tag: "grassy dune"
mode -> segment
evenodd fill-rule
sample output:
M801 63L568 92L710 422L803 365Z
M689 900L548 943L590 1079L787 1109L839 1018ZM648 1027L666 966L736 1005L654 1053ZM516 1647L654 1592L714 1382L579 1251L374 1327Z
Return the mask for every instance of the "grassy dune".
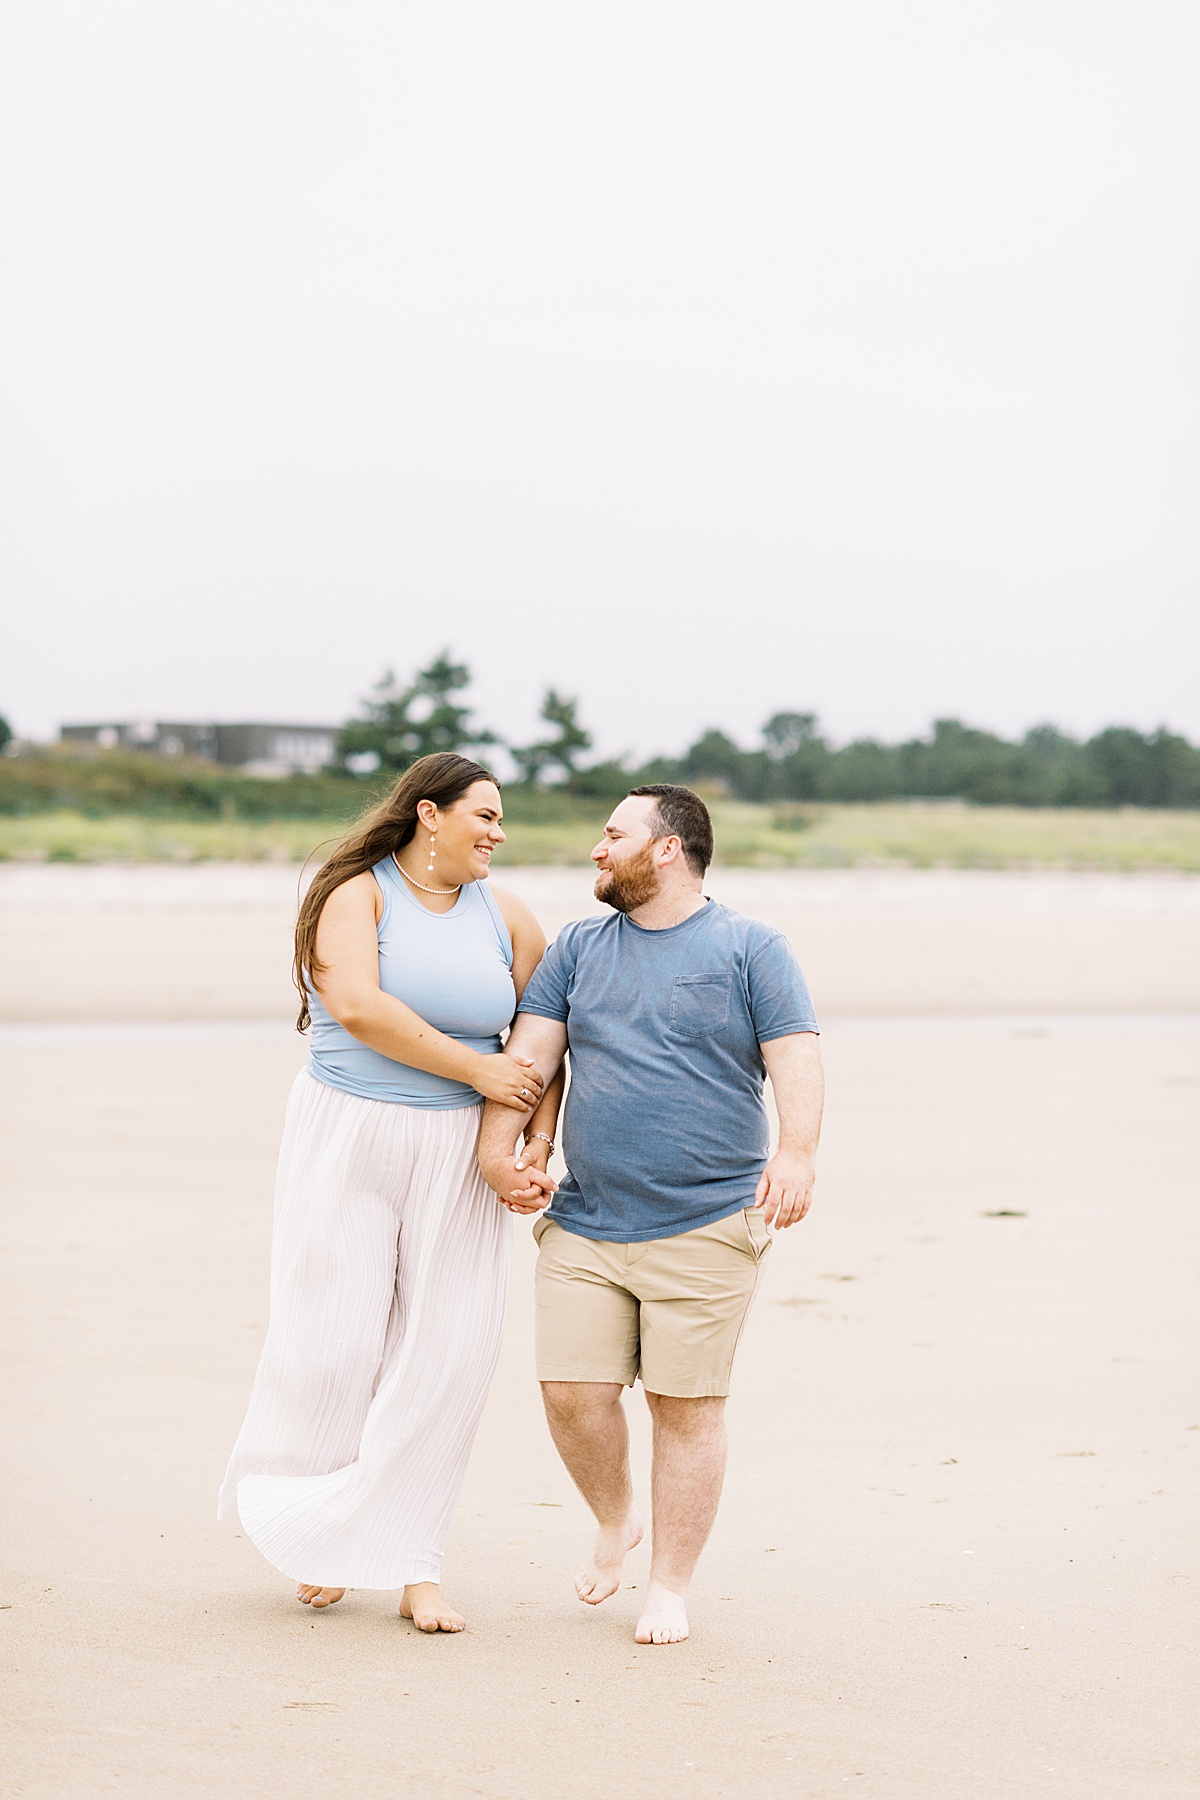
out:
M942 866L972 868L1170 869L1200 873L1200 812L1043 810L923 803L769 807L718 801L713 804L720 864L757 867ZM0 860L80 862L299 861L345 828L338 820L176 821L121 815L93 819L63 812L0 820ZM514 819L496 864L567 864L584 862L601 829L606 807L555 822Z
M824 867L894 865L925 867L1000 868L1056 867L1123 871L1143 868L1200 871L1200 812L1171 812L1129 808L1116 811L974 807L957 804L914 802L784 808L725 805L718 809L719 859L731 865Z

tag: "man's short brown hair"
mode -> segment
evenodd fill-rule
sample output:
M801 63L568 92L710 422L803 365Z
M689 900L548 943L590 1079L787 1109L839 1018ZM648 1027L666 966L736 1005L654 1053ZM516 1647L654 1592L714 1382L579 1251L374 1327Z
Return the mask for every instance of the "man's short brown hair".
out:
M714 837L711 817L703 800L689 787L671 784L649 784L629 790L631 797L650 797L656 801L655 813L650 822L651 835L657 837L675 835L680 838L684 855L691 872L702 877L712 861L714 849Z

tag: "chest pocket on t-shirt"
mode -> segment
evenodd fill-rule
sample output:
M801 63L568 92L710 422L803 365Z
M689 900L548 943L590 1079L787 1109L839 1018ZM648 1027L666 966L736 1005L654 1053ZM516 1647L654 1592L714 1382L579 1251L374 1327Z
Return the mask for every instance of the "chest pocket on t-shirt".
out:
M703 1037L722 1028L726 1023L729 1014L731 979L728 975L713 976L681 976L674 979L668 1029L674 1035L687 1038Z

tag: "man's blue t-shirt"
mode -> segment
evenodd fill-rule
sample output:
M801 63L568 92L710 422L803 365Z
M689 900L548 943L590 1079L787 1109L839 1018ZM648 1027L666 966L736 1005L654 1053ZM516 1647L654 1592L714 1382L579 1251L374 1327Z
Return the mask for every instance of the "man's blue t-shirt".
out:
M574 921L553 942L525 990L518 1010L566 1023L571 1069L562 1144L569 1169L549 1213L564 1228L589 1238L626 1244L671 1236L710 1224L752 1204L770 1147L760 1043L818 1029L807 984L786 939L774 928L711 901L677 926L650 931L620 913Z

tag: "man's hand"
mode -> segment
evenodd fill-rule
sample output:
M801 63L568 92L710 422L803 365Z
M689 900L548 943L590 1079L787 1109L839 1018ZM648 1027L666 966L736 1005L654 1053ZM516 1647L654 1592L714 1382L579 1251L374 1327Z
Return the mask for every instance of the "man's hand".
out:
M767 1224L783 1229L803 1219L810 1206L815 1177L815 1156L819 1138L824 1086L817 1035L811 1032L791 1034L760 1045L774 1094L780 1122L780 1146L767 1165L756 1192L756 1205L764 1205Z
M516 1211L532 1212L544 1208L557 1190L559 1184L547 1173L552 1147L542 1138L527 1138L515 1161L515 1168L527 1178L529 1186L510 1191L508 1198Z
M768 1163L756 1190L755 1205L764 1207L767 1224L785 1228L803 1219L810 1207L815 1179L815 1165L810 1157L780 1148Z
M531 1140L527 1150L517 1151L517 1141L524 1131L533 1128L554 1132L555 1126L549 1115L556 1108L542 1108L546 1123L534 1127L537 1106L528 1099L518 1102L524 1117L520 1117L511 1103L489 1100L484 1109L478 1145L478 1163L486 1181L509 1211L534 1212L546 1207L557 1186L545 1172L550 1147L540 1139ZM563 1023L524 1013L517 1016L504 1054L491 1060L536 1069L553 1096L556 1076L566 1049L566 1028Z
M485 1179L502 1205L514 1213L526 1214L543 1210L549 1203L559 1184L546 1172L551 1148L541 1139L533 1139L515 1155L480 1157L480 1167Z

